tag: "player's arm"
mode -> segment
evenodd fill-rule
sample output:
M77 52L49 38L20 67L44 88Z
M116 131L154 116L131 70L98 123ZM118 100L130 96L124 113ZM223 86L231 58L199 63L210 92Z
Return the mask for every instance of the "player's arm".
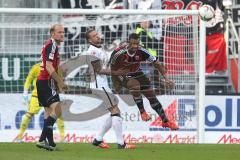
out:
M164 65L160 64L160 62L156 60L154 61L153 62L154 69L155 67L161 74L164 79L163 84L164 84L166 88L173 89L175 85L174 82L167 78L167 73L166 75L167 71L167 70Z
M35 72L34 65L30 70L26 78L24 85L23 99L23 103L26 104L28 103L28 91L30 87L32 82L34 79L34 70Z
M164 85L166 85L166 88L173 89L175 85L175 84L172 80L168 79L166 73L167 73L167 69L161 64L160 65L159 61L154 61L156 62L153 62L154 67L160 72L164 79L164 83L165 81Z
M127 74L129 70L128 69L124 69L112 70L108 67L109 68L102 68L101 61L101 60L94 60L96 61L92 61L91 63L95 72L95 73L99 74L108 75L125 75Z
M149 62L153 64L154 68L156 68L161 74L165 80L168 80L166 75L167 71L167 70L162 64L161 65L159 61L157 61L156 57L152 56L146 49L141 48L140 50L142 54L144 59L145 59Z
M58 74L63 80L65 76L66 78L66 71L63 70L62 67L60 67L59 65L57 74Z
M167 71L165 67L161 64L160 63L159 61L154 61L153 64L154 68L155 68L160 72L164 79L168 78L167 77L166 75Z
M60 91L63 90L67 90L67 86L65 85L63 80L61 76L60 77L54 68L53 65L54 52L55 54L56 46L58 44L54 43L51 45L49 45L46 49L47 54L46 65L46 69L48 73L57 83L58 87Z
M64 83L63 79L58 75L53 66L51 61L46 61L46 69L51 77L56 81L60 90L66 90L67 88L67 87Z
M29 72L26 78L24 85L24 90L28 91L31 85L33 80L36 78L35 71L35 65L33 66L32 67Z

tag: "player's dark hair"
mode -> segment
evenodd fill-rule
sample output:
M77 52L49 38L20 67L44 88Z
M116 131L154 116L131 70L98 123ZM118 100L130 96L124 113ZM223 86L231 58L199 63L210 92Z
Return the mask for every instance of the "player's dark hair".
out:
M134 33L133 33L129 35L128 40L132 39L136 40L140 39L139 38L138 34Z
M90 33L94 31L94 29L92 29L88 30L85 34L85 37L87 41L88 41L90 37Z

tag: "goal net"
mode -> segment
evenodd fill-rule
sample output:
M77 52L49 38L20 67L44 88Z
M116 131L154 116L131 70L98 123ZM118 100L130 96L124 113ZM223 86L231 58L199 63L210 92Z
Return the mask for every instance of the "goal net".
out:
M0 125L3 130L10 128L16 130L19 128L22 116L26 108L21 103L24 82L30 69L35 63L39 62L41 49L44 42L50 37L49 32L50 26L57 23L63 24L65 28L65 41L61 45L60 53L63 64L67 69L65 80L70 87L68 94L62 94L63 99L71 99L74 101L71 109L81 112L86 112L92 109L85 107L92 106L95 102L97 106L99 101L90 96L84 98L80 100L85 93L81 92L80 88L89 88L89 84L94 80L86 53L88 46L85 37L85 32L89 29L95 29L102 35L104 49L109 58L114 48L127 40L128 35L136 31L141 22L146 21L151 22L148 31L151 32L155 42L147 41L150 47L146 48L156 51L155 55L160 62L167 68L167 77L174 82L175 86L171 88L165 86L160 74L153 67L150 63L142 62L141 67L151 80L151 85L154 89L158 98L163 105L165 111L170 119L175 121L181 129L173 134L169 130L161 128L161 121L151 108L147 100L144 98L144 104L148 112L153 116L151 121L147 123L143 122L139 117L137 108L129 96L129 91L124 89L118 97L123 119L127 124L124 129L131 132L136 137L146 132L153 134L153 142L160 142L181 143L180 137L189 137L188 143L196 143L198 138L199 124L200 119L198 111L202 93L200 86L200 69L205 67L200 65L201 35L205 37L204 31L200 34L200 21L198 17L197 11L172 11L166 10L162 11L106 10L49 10L45 9L31 10L24 9L16 10L7 9L0 11L0 57L1 61L0 70L0 93L2 98L0 105L4 107L5 112L1 113ZM77 129L90 131L94 130L94 127L85 127L94 125L94 118L89 118L84 113L84 118L78 123L85 124L81 127L75 127L76 122L66 122L66 128L70 132ZM42 128L40 122L42 119L41 115L32 120L30 128L36 129ZM163 131L165 140L163 141L158 131ZM134 121L130 123L132 117L128 113L134 112ZM110 76L107 82L112 89L112 82ZM6 122L13 121L11 126ZM102 117L98 115L95 120ZM3 116L7 113L11 116ZM97 113L93 113L92 117Z

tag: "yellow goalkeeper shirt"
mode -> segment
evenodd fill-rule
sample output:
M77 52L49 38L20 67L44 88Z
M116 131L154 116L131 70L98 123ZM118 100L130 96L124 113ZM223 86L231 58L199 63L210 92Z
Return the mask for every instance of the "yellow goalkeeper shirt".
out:
M32 95L32 96L36 96L37 98L37 91L36 84L37 78L40 72L41 66L40 68L40 63L36 63L38 64L33 65L29 72L25 82L24 85L24 90L29 90L29 89L32 83L33 86Z

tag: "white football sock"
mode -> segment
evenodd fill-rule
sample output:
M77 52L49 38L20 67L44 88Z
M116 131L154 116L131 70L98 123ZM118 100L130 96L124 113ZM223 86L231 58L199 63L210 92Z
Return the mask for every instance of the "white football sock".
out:
M103 139L103 137L111 127L112 125L112 118L110 115L105 121L101 129L100 128L100 132L97 134L96 138L98 141L102 141Z
M122 131L122 118L117 116L113 116L112 119L112 125L116 135L117 141L117 143L123 145L124 143L124 141Z

